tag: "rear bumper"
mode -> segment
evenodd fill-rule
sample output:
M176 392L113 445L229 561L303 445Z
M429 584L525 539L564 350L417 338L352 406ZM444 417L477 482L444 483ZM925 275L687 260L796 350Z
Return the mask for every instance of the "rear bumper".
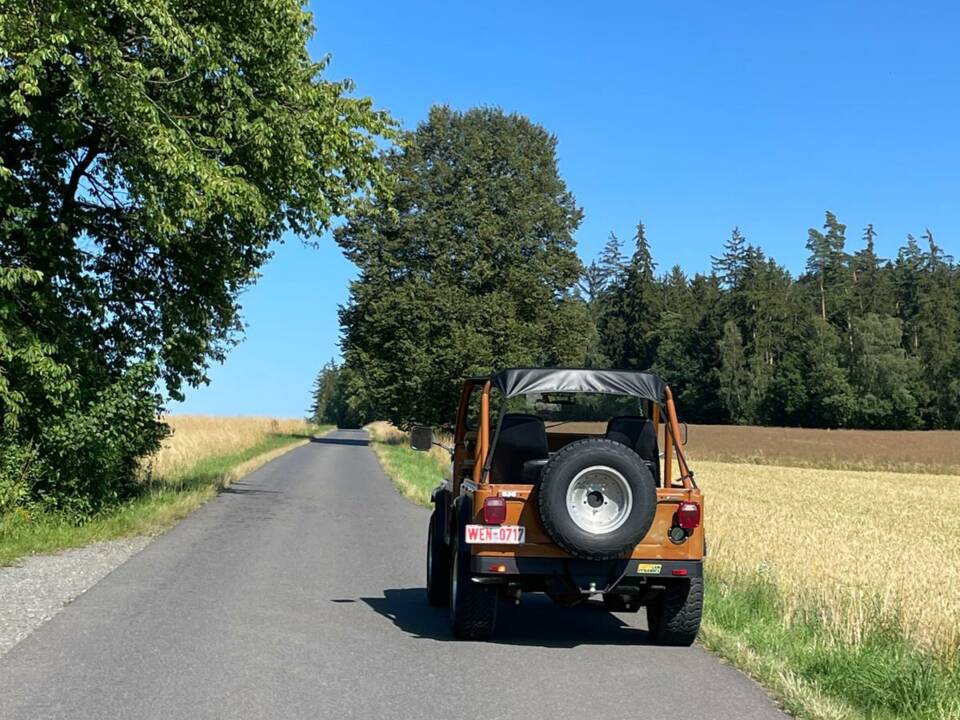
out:
M486 577L509 579L513 576L553 576L570 577L595 575L622 574L622 578L672 578L676 577L699 578L703 576L703 560L628 560L590 561L567 558L497 557L473 556L471 560L471 569L474 574Z

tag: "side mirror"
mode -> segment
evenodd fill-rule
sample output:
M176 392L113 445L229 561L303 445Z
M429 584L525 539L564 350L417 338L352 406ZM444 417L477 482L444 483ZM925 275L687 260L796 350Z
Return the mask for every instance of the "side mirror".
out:
M681 439L683 446L686 446L688 441L688 425L686 422L680 423Z
M432 428L428 426L414 426L411 431L411 449L419 451L429 451L433 444Z

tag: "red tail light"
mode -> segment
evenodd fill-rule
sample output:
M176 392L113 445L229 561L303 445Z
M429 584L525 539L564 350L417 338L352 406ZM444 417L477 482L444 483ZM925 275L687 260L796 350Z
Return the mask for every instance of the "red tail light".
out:
M506 518L506 500L501 497L489 497L485 499L483 506L483 520L485 524L501 524L505 522Z
M691 502L682 502L677 511L677 520L680 527L686 530L691 530L699 526L701 519L701 509L699 504Z

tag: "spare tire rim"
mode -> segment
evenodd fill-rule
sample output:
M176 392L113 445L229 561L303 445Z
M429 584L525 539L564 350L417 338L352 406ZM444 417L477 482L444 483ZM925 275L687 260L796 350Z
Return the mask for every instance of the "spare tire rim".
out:
M628 482L620 472L608 466L591 466L579 472L569 484L566 497L566 507L571 518L578 527L589 533L598 535L613 532L622 526L630 516L633 504L632 492Z

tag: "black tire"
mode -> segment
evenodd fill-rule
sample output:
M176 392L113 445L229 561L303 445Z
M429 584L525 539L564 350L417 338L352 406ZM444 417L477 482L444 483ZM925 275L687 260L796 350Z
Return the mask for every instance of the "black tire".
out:
M552 457L544 468L538 494L538 502L541 519L548 534L561 548L578 557L591 560L605 560L617 558L632 550L649 531L655 516L657 499L655 483L651 472L633 450L617 442L603 438L589 438L570 443ZM570 486L581 472L596 465L616 471L629 488L632 497L631 508L624 522L614 529L600 533L589 532L575 522L567 505L567 493ZM599 501L606 503L606 497Z
M647 614L648 628L653 639L657 644L676 646L689 646L693 644L699 631L702 616L704 587L702 578L693 578L686 580L674 580L668 583L665 591L653 602L647 606Z
M452 551L452 567L450 573L450 626L454 636L459 639L470 640L488 640L494 632L499 598L495 589L491 587L472 582L469 565L469 552L460 552L459 539L455 539Z
M449 593L451 561L450 549L443 541L442 535L437 528L437 513L436 508L430 518L427 545L427 595L429 603L436 607L446 607L449 603Z
M605 609L611 612L626 613L635 613L639 610L641 606L636 596L627 596L615 593L607 593L603 595L603 601Z

